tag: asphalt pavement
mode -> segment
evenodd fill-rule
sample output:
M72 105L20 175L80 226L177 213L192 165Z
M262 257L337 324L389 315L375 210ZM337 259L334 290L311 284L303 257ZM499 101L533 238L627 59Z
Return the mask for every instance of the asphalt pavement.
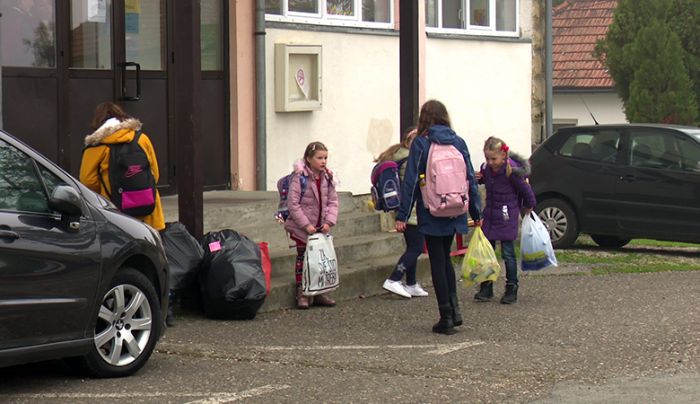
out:
M470 299L476 290L459 287L465 324L453 336L435 335L430 328L439 317L434 296L409 300L387 294L376 297L344 301L334 308L315 308L305 311L291 310L262 313L253 321L213 321L194 315L181 316L159 344L149 363L134 378L98 380L84 378L59 361L0 369L0 403L86 403L90 402L195 403L258 402L262 403L321 402L327 403L390 402L423 403L453 402L468 403L700 403L700 271L609 275L566 274L566 269L546 276L522 276L518 304L509 306L497 303L504 285L499 281L493 302L477 303Z

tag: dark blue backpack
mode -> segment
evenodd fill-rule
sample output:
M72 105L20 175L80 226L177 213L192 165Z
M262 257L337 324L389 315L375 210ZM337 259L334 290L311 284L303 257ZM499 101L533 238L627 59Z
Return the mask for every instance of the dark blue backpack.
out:
M294 173L291 173L280 178L277 183L277 187L280 199L278 206L278 210L274 217L280 222L282 223L286 221L289 215L288 202L288 195L290 183ZM308 180L307 176L303 175L299 176L300 180L301 190L300 199L303 198Z
M371 190L371 194L375 209L386 212L397 210L400 205L401 197L399 171L400 166L405 162L405 159L398 162L392 161L386 161L377 163L374 167L371 174L371 179L372 185Z

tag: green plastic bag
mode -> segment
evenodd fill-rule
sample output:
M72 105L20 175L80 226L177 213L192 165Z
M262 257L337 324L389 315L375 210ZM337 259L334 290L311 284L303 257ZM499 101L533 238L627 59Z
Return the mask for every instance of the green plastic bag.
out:
M494 281L498 278L501 268L496 256L493 248L490 243L479 226L474 231L468 246L468 251L462 263L462 277L466 286L469 287L475 284L487 281Z

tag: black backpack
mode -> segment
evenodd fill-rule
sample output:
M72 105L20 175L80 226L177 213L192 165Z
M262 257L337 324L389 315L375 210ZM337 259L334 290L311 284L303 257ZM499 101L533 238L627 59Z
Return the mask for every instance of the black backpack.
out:
M140 130L135 133L132 142L119 144L109 144L110 151L109 170L108 174L112 192L108 194L111 200L120 211L131 216L139 217L146 216L152 213L155 207L156 191L156 185L147 155L138 144L138 140L141 134ZM98 176L102 182L102 175L98 171ZM107 190L104 181L102 186Z

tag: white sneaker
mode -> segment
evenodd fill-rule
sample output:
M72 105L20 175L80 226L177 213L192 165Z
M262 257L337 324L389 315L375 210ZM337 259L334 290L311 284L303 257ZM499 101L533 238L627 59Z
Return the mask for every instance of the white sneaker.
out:
M429 295L420 285L416 283L415 285L405 285L404 287L405 289L411 296L416 297L424 297Z
M392 281L388 279L384 281L382 287L391 292L406 298L411 298L411 294L406 291L403 284L399 281Z

